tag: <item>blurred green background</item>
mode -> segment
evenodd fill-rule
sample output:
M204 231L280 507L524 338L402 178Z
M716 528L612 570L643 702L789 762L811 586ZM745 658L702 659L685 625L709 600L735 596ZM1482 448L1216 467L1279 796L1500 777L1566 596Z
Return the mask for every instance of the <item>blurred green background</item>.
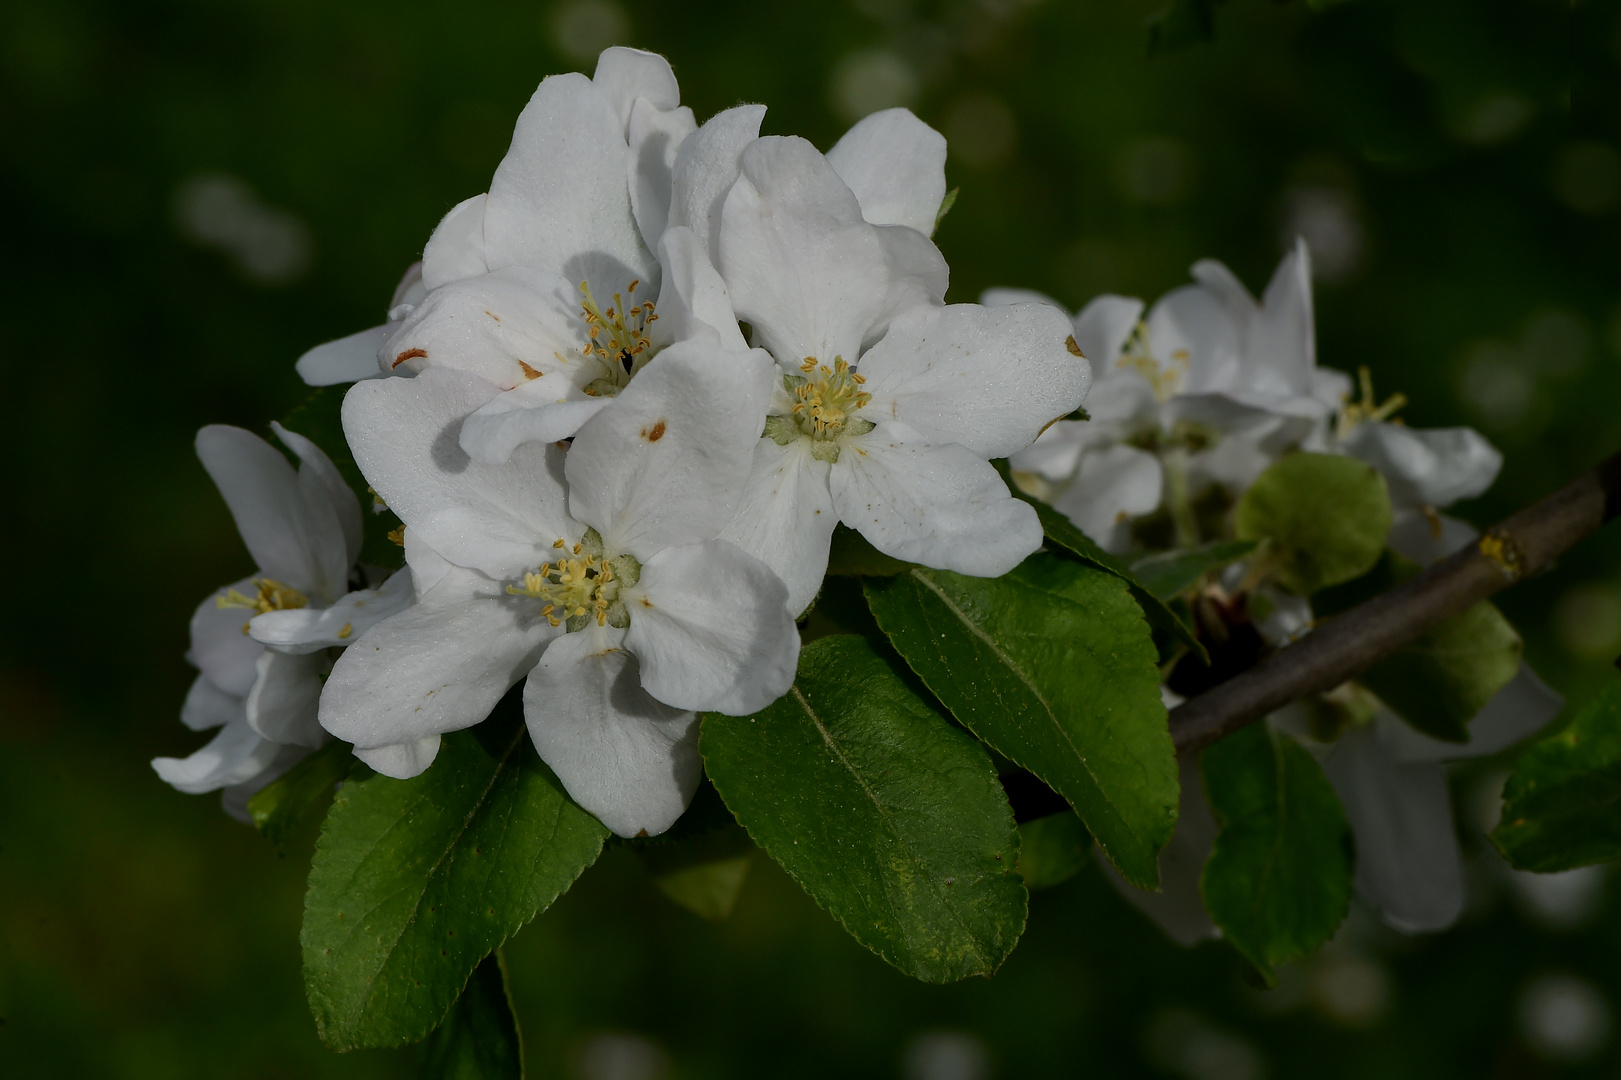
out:
M1509 457L1496 487L1461 513L1482 524L1547 492L1621 444L1621 8L1592 0L1351 0L1330 6L1234 0L1216 6L1216 41L1150 58L1146 20L1164 0L859 0L312 3L308 0L9 0L0 7L0 360L6 409L0 429L0 565L8 566L0 631L0 1071L6 1077L406 1077L410 1052L331 1055L318 1045L299 985L297 929L309 840L284 859L207 797L183 797L157 782L146 760L199 744L179 723L188 614L202 595L250 568L227 514L190 450L194 429L212 421L262 428L302 398L291 363L307 346L379 321L396 280L447 207L485 188L520 108L545 73L584 68L614 41L665 52L699 118L743 100L768 103L767 132L804 134L825 148L860 114L906 103L951 139L950 182L963 192L937 238L952 265L955 301L995 284L1037 287L1075 306L1105 289L1151 297L1183 282L1194 258L1221 257L1258 291L1290 236L1304 233L1317 255L1320 361L1372 368L1380 392L1405 391L1411 424L1479 426ZM1615 1076L1621 984L1621 894L1601 871L1534 880L1507 873L1479 838L1504 766L1488 761L1456 783L1475 899L1458 930L1404 940L1355 915L1337 941L1266 994L1249 989L1222 945L1179 950L1119 900L1094 870L1034 898L1025 941L997 977L942 988L913 984L858 947L762 856L730 921L710 925L663 899L631 854L616 850L507 948L531 1075L589 1080L853 1076L941 1080L1086 1075L1255 1080L1269 1076ZM1574 700L1593 692L1621 648L1621 546L1614 526L1502 600L1539 671Z

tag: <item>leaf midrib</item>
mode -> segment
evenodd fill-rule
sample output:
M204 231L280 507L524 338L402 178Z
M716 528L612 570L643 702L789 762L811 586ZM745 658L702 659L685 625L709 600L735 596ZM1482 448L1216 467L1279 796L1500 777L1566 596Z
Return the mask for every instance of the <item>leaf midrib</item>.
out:
M409 914L400 927L358 999L360 1003L353 1016L354 1022L364 1015L377 983L392 959L406 933L415 922L422 903L440 868L468 830L504 771L512 754L520 744L526 729L520 724L515 730L513 738L491 772L489 779L457 829L423 877L423 883ZM378 839L358 862L356 870L346 881L346 887L353 884L359 869L376 850L380 841L407 819L402 814ZM365 918L381 907L379 902L356 919L341 948L360 930Z
M874 791L837 744L796 682L790 690L829 748L861 787L912 863L920 871L918 877L928 882L943 907L966 936L971 945L974 957L984 965L992 961L980 950L977 936L950 902L942 887L936 883L927 862L916 854L910 841L896 823ZM897 926L903 926L906 922L891 902L890 907Z

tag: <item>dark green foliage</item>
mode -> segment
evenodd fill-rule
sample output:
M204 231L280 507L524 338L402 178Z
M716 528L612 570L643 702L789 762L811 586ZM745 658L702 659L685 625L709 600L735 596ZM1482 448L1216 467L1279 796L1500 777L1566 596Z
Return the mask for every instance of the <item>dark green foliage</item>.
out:
M1206 749L1201 760L1201 770L1211 808L1220 830L1199 884L1207 909L1227 940L1271 983L1278 964L1309 954L1330 939L1348 911L1353 871L1350 830L1339 802L1316 760L1293 740L1260 721Z
M1115 576L1051 554L1037 554L1000 579L983 579L922 568L866 585L872 611L898 651L954 716L992 747L1031 772L1071 802L1103 850L1128 879L1150 890L1158 884L1157 853L1173 832L1178 796L1177 771L1148 628L1122 582Z
M798 679L788 695L753 717L706 715L700 740L709 777L750 835L862 944L907 973L931 983L993 973L1014 946L1024 927L1027 893L1017 874L1018 833L990 760L975 740L926 707L861 637L838 635L810 643L801 655Z
M345 783L324 823L311 870L302 935L306 989L323 1041L336 1050L417 1042L441 1022L478 963L564 891L599 855L608 830L567 798L553 774L536 756L524 726L517 696L509 695L489 719L472 729L446 735L435 763L420 776L403 781L375 775Z
M300 827L317 813L325 810L338 784L357 768L364 770L353 757L351 745L333 739L324 746L305 757L286 773L248 799L247 808L254 826L282 852Z
M474 971L464 991L443 1022L424 1042L418 1080L523 1080L522 1044L510 997L503 956L498 950L483 959Z

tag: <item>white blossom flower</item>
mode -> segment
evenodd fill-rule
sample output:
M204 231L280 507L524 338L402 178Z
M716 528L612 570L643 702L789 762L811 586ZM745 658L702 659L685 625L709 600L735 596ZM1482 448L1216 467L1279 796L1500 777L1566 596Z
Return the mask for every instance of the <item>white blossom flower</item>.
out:
M735 512L768 398L772 364L757 352L750 363L716 353L701 341L665 349L606 409L584 423L567 452L556 444L524 443L501 465L472 461L459 444L462 424L500 392L474 374L432 367L416 378L357 384L344 403L345 430L366 477L404 521L407 560L417 577L418 604L375 628L363 649L351 649L337 662L321 699L321 722L379 771L399 778L418 774L432 762L442 733L479 723L513 684L526 678L525 715L536 748L575 800L620 835L662 832L682 813L700 778L696 710L753 713L786 691L794 676L799 644L782 584L764 565L716 536Z
M248 796L325 739L315 712L330 649L357 642L370 626L409 602L409 573L394 574L380 589L349 590L362 539L360 505L327 456L309 440L274 424L275 433L302 461L298 470L263 439L240 428L216 425L203 428L197 436L197 453L225 499L258 571L205 599L192 617L189 660L201 670L183 705L181 721L194 730L222 729L209 744L186 759L158 758L152 763L161 778L187 794L227 789L227 806L239 813Z
M1322 425L1349 384L1341 374L1316 368L1308 251L1302 241L1281 261L1259 304L1222 263L1203 259L1191 269L1197 283L1168 292L1146 315L1141 300L1109 295L1095 299L1074 319L1075 339L1091 363L1095 382L1086 402L1090 420L1060 422L1010 462L1018 474L1106 549L1119 552L1132 546L1131 520L1168 508L1181 546L1196 544L1190 502L1212 485L1241 490L1283 452L1320 443ZM1048 298L1022 290L996 289L982 298L989 305Z
M943 186L939 138L903 109L854 128L827 158L802 139L773 137L745 141L711 238L732 303L782 369L741 512L722 535L763 560L787 582L792 610L801 611L814 598L825 574L832 531L841 520L893 557L986 577L1004 573L1039 547L1042 532L1030 507L1012 498L987 460L1020 451L1048 424L1077 407L1087 388L1086 366L1067 349L1068 321L1042 304L999 309L943 304L948 269L936 247L913 224L932 225ZM860 202L845 175L864 191L871 205Z
M326 382L351 374L360 351L370 343L374 369L409 375L436 365L471 371L506 391L462 427L464 448L477 460L498 464L523 442L565 439L615 395L672 338L657 325L661 268L654 256L669 213L672 168L679 145L696 127L690 110L679 106L679 89L667 61L655 54L617 47L602 52L593 79L572 73L546 78L519 117L511 146L492 178L490 191L455 206L426 243L418 287L397 298L386 325L322 346L300 361L301 374Z
M410 312L426 297L427 291L422 282L422 264L419 260L408 267L393 294L384 323L317 346L304 353L294 367L306 384L313 386L339 385L383 376L387 373L379 368L378 353Z

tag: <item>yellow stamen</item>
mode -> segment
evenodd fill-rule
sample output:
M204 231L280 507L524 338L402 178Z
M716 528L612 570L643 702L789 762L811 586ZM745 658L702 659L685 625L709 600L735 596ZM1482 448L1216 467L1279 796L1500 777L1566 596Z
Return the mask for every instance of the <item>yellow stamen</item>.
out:
M840 433L853 413L871 403L872 395L859 389L866 381L841 357L835 357L833 366L818 365L814 358L806 358L800 369L812 377L793 389L797 401L791 410L801 429L816 438L827 439Z
M1336 425L1336 436L1343 441L1360 423L1385 421L1409 402L1404 393L1395 393L1382 404L1376 404L1370 369L1362 365L1358 370L1358 379L1361 396L1360 400L1352 400L1350 395L1342 395L1342 404Z
M215 600L219 609L241 609L254 611L258 615L273 611L299 609L308 607L308 600L300 591L268 578L252 579L258 593L250 597L233 588Z
M1116 361L1116 367L1137 371L1149 384L1158 402L1164 402L1179 393L1190 364L1190 355L1187 349L1177 349L1171 354L1170 365L1163 365L1151 352L1146 324L1140 320L1124 344L1122 355Z

